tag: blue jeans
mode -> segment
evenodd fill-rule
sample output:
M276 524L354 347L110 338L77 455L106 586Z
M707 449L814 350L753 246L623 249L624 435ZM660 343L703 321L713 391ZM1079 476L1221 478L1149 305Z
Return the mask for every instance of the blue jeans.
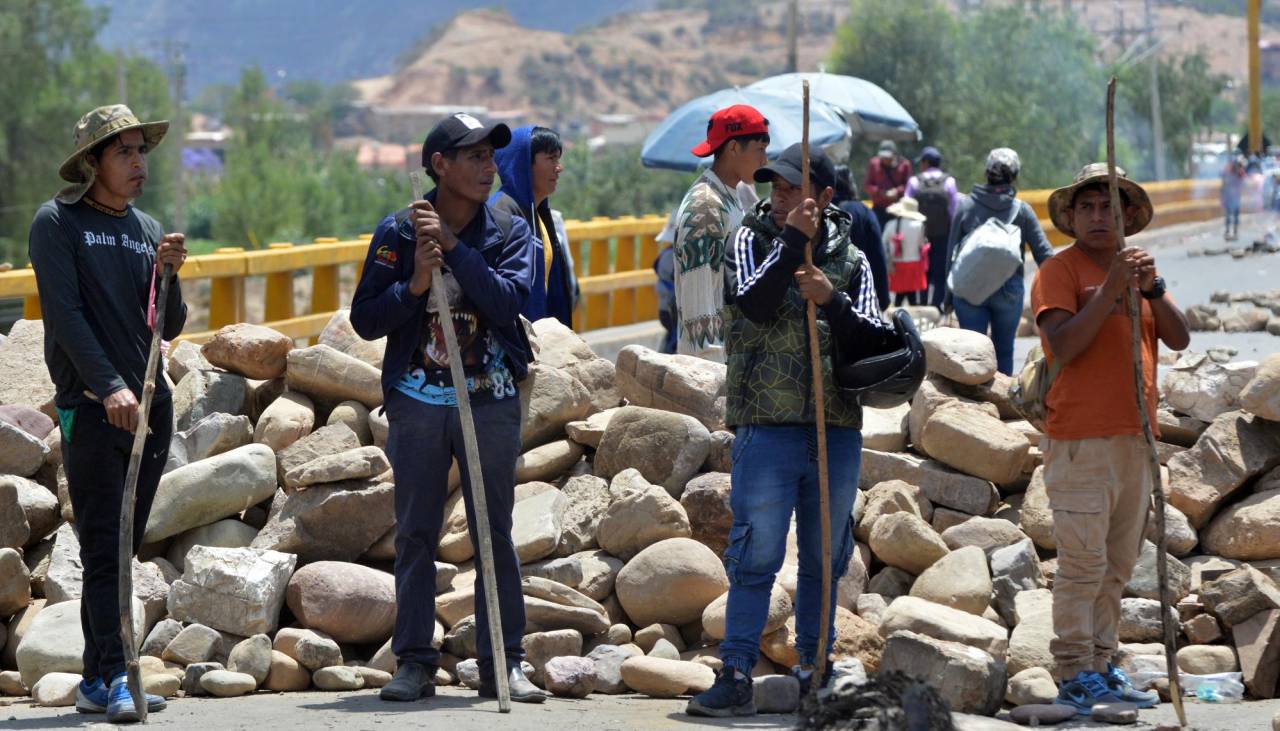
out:
M952 299L960 327L984 334L989 332L996 351L998 371L1007 375L1013 375L1013 358L1014 342L1023 311L1025 287L1022 270L1018 270L1003 286L979 305L971 304L957 296Z
M734 518L725 560L730 585L726 614L726 635L719 648L723 662L749 676L758 658L772 587L783 562L793 509L796 515L799 564L795 606L797 643L801 664L813 664L816 660L822 576L822 542L816 435L814 425L751 425L738 427L732 450L731 506ZM852 513L859 478L862 438L859 429L827 427L832 554L831 621L827 628L829 649L835 641L834 621L837 580L844 574L854 547Z

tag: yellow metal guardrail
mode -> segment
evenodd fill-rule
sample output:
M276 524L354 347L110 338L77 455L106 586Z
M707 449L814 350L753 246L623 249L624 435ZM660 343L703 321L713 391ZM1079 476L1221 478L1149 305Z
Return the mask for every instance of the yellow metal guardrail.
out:
M212 254L188 258L182 273L183 281L210 279L207 331L182 335L182 339L199 343L208 340L222 326L246 320L245 281L250 277L265 277L264 324L296 339L314 339L342 303L339 294L339 272L344 265L353 267L358 278L370 238L369 234L354 240L319 238L310 244L272 243L265 250L248 251L238 248L220 248ZM659 251L655 238L665 224L666 216L653 215L642 217L600 218L565 222L582 296L573 320L579 332L657 320L656 276L651 266ZM1219 217L1218 180L1178 180L1144 184L1156 210L1153 228ZM38 320L41 310L33 271L29 268L0 273L0 300L23 299L23 317ZM1019 197L1031 204L1055 247L1071 242L1053 227L1046 208L1050 190L1022 191ZM308 314L296 313L293 292L294 277L309 270L312 284Z

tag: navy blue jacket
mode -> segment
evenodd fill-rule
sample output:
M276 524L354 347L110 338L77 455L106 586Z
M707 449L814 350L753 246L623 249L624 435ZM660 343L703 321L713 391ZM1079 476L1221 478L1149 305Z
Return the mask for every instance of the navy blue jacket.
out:
M548 200L544 200L536 212L547 235L547 241L540 241L532 220L533 197L531 141L532 125L513 129L511 143L495 151L495 159L503 186L489 199L489 205L496 209L501 209L528 222L535 232L531 242L534 253L535 272L529 294L522 312L531 322L547 317L554 317L568 327L572 327L572 316L577 297L577 281L570 266L565 242L559 242ZM544 247L551 247L553 254L549 279L545 268Z
M890 302L890 294L888 286L887 264L885 260L881 228L875 217L865 205L856 199L848 199L834 203L841 209L853 217L850 233L850 238L855 245L866 257L872 273L877 299L882 310L887 309Z
M461 288L505 352L514 378L523 380L533 354L519 316L529 292L535 268L529 228L526 222L516 217L505 234L486 204L463 230L455 233L459 243L444 255L444 265L450 269ZM413 295L408 286L413 272L416 243L411 222L407 219L397 225L395 214L386 216L376 228L352 302L350 319L355 332L368 341L387 336L381 381L385 396L406 371L414 350L420 343L422 322L430 290L421 297ZM437 191L433 190L424 197L434 203Z

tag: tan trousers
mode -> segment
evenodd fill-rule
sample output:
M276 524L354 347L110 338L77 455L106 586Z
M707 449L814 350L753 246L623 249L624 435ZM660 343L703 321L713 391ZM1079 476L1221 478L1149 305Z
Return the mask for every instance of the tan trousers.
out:
M1089 670L1104 672L1118 645L1118 628L1122 591L1131 576L1141 548L1152 486L1144 437L1125 435L1077 440L1046 440L1044 480L1053 514L1058 563L1053 589L1053 621L1056 638L1049 643L1063 681L1073 678L1078 672Z

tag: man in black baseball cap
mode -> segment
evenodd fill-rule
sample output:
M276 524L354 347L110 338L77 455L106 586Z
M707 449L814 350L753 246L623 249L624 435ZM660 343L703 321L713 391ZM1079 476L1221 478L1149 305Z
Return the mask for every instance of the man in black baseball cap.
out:
M736 434L731 481L733 524L725 554L730 584L720 656L724 664L712 688L690 700L687 710L692 715L729 716L754 714L751 672L758 658L774 582L795 512L799 553L799 577L796 594L796 643L800 664L792 670L803 686L811 683L819 631L834 639L834 624L820 628L822 556L817 462L812 446L815 420L807 341L806 302L814 302L819 308L819 338L825 373L832 373L837 346L842 353L882 353L897 346L895 330L881 319L870 269L864 256L850 241L851 216L832 204L835 167L820 149L810 151L810 196L802 195L802 146L794 144L772 163L756 170L754 180L772 184L771 195L748 212L725 255L726 281L724 317L727 360L727 422ZM853 550L851 516L859 478L861 447L861 409L856 396L836 387L829 374L824 383L829 462L832 575L837 579L846 572ZM814 264L805 264L805 247L812 244Z
M395 475L397 613L392 648L399 661L394 679L379 692L382 700L409 701L433 695L440 650L434 647L436 558L445 506L450 493L449 466L456 458L465 483L470 481L443 328L454 328L465 369L480 455L512 700L539 703L547 697L520 671L525 617L519 561L511 534L516 462L520 450L521 412L517 382L525 378L532 353L519 316L534 280L536 250L526 221L486 205L497 172L493 150L508 144L512 135L505 124L487 126L467 114L455 114L438 122L423 142L422 161L436 188L406 209L384 218L374 233L351 307L352 326L364 339L388 338L382 372L384 408L390 424L386 450ZM481 679L480 695L497 697L483 584L476 578L476 637ZM433 271L441 268L452 318L445 322L429 297ZM468 522L475 537L468 492Z

